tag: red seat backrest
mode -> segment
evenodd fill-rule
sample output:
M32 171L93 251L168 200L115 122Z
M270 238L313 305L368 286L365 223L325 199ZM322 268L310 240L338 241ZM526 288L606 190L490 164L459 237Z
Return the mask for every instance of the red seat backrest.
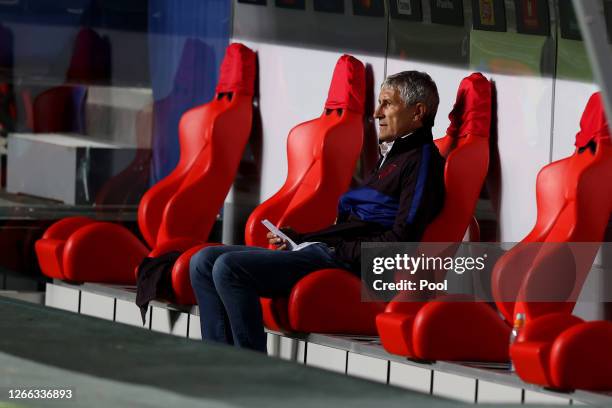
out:
M612 144L600 94L595 92L590 98L580 122L581 129L576 138L577 149L571 156L547 165L539 172L536 183L537 217L534 229L519 244L503 256L494 268L492 284L493 292L499 308L508 321L512 321L514 315L519 312L527 312L527 318L533 318L546 313L564 311L570 313L582 287L604 235L612 209L612 183L608 183L612 175ZM555 285L555 290L564 288L568 293L568 302L538 302L521 300L534 300L535 282L541 279L547 268L552 275L548 276L549 281L571 285L566 288ZM570 255L569 262L563 261L563 267L555 271L550 270L550 262L554 262L555 257L562 261L564 255ZM554 243L592 243L563 246Z
M78 84L85 83L95 83L110 79L110 45L107 38L102 37L90 28L82 28L76 36L71 59L66 75L66 84L61 85L44 91L35 98L32 109L33 119L33 129L34 133L59 132L70 132L85 133L85 108L87 97L87 87Z
M298 125L290 131L287 142L288 173L285 183L278 192L255 209L247 221L245 239L247 244L268 247L266 236L267 230L261 223L264 218L279 226L290 226L298 232L314 231L331 225L336 220L338 199L348 188L362 147L364 127L365 67L360 61L345 54L337 61L323 114L318 118Z
M455 104L449 116L451 123L445 137L434 140L441 154L446 158L445 171L445 186L446 192L443 210L427 228L422 239L423 242L460 242L463 237L473 215L475 207L487 173L489 161L489 142L492 108L492 94L491 84L481 73L474 73L462 80L459 87Z
M110 43L108 37L103 37L90 28L82 28L77 35L74 45L70 64L66 74L66 82L93 83L104 81L110 79L111 62L111 56Z
M151 248L170 239L183 238L197 240L206 239L233 181L251 129L253 108L252 103L256 70L256 54L242 44L234 43L229 46L223 61L214 99L208 103L190 110L183 115L179 124L180 157L176 169L146 192L139 206L138 221L141 232Z
M33 132L38 133L65 132L72 132L83 133L85 130L85 107L87 96L87 87L76 85L62 85L45 91L36 97L33 104Z

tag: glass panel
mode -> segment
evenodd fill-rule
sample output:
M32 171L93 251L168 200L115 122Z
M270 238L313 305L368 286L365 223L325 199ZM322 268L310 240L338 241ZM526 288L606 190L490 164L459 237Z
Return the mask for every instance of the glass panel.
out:
M222 57L229 42L231 3L222 0L202 1L138 0L13 0L0 2L0 261L0 289L5 288L2 272L11 271L40 277L33 243L57 220L76 215L121 223L140 237L136 220L139 202L146 191L175 167L179 157L178 122L184 112L212 99Z

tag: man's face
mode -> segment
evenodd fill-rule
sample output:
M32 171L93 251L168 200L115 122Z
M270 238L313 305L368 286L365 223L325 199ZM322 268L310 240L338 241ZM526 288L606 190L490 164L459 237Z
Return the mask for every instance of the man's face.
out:
M374 117L379 120L379 140L386 142L392 141L399 137L406 135L421 127L422 127L422 119L425 107L422 103L407 106L401 98L399 93L396 89L390 88L382 88L378 100L378 105L374 113Z

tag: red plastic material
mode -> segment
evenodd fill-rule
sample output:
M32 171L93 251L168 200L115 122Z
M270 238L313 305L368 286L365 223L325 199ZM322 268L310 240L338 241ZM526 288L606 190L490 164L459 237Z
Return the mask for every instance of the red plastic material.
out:
M360 114L363 114L365 107L364 103L365 99L365 70L360 66L360 62L353 57L348 55L343 55L338 61L334 70L332 81L329 89L328 96L325 106L326 109L347 109Z
M110 45L108 38L102 37L90 28L82 28L76 37L69 67L67 71L65 83L59 86L47 90L38 95L33 102L33 106L29 106L31 99L24 98L25 110L32 112L32 130L37 133L64 132L72 132L81 133L85 131L85 108L87 96L87 87L81 84L88 83L99 83L110 79Z
M523 380L544 386L565 389L581 388L595 390L612 389L612 352L609 345L612 340L612 322L583 322L570 314L603 237L612 209L612 186L600 181L612 178L612 144L609 138L596 136L587 139L596 143L594 152L588 147L582 151L578 150L571 156L544 167L538 176L537 189L538 214L535 226L522 242L503 256L495 266L492 279L493 293L499 310L509 323L518 312L526 314L526 324L509 350L517 372ZM507 347L510 325L500 318L485 303L442 304L429 303L416 313L409 346L397 345L398 339L389 342L391 348L419 358L434 359L491 361L494 354ZM590 131L598 135L610 135L601 129L605 122L602 118L603 110L600 97L594 96L590 100L583 117L580 135L585 136ZM567 282L567 302L553 302L534 301L534 292L552 283L563 288L558 282ZM431 328L429 336L419 332L416 321L421 317ZM570 253L565 242L580 242L583 247ZM392 316L380 319L379 330L392 325L385 320L394 320ZM461 320L453 314L463 308L469 320ZM432 308L438 309L439 319L434 320ZM408 319L394 321L396 329ZM499 331L498 335L492 335L495 325ZM447 342L436 345L440 340L449 338ZM547 245L524 245L539 242ZM563 268L564 264L570 264L571 268Z
M429 302L417 313L414 320L412 344L415 356L424 360L501 361L508 361L508 341L511 329L501 320L493 309L474 302L464 301L453 301L449 299Z
M144 195L139 206L138 223L148 248L122 226L105 223L97 223L76 229L68 235L60 228L55 226L79 222L69 219L60 221L49 229L43 238L36 243L36 251L42 271L48 276L80 281L115 283L135 283L134 270L151 249L163 247L165 251L188 248L206 240L235 176L242 154L250 133L252 118L252 95L221 95L217 94L211 102L192 109L183 115L179 124L180 156L178 165L169 175L154 186ZM234 58L233 62L246 69L255 69L255 53L238 44L231 44L228 50L240 50L238 59ZM253 76L253 72L245 72L246 77ZM63 251L58 249L63 244Z
M327 313L311 313L312 310L319 310L314 301L302 307L289 301L289 313L290 327L284 327L284 330L371 335L376 334L375 321L376 315L383 310L383 303L361 302L361 282L357 277L345 271L337 269L331 270L324 275L312 274L296 285L292 293L308 290L310 299L317 299L321 305L328 301L338 317ZM488 166L488 138L481 134L476 135L466 134L460 138L455 134L436 141L447 161L445 172L445 180L447 191L445 206L438 218L429 226L425 233L426 240L445 242L460 241L472 219L474 209ZM458 121L468 118L472 121L485 120L479 127L488 129L490 125L491 92L490 83L480 74L474 74L464 80L458 94L458 99L450 121L458 128L462 128ZM343 302L325 291L333 284L342 287ZM462 108L479 109L478 115L458 114ZM479 114L484 109L480 99L484 99L489 107L487 116ZM281 326L280 322L265 322L270 326ZM407 327L409 323L401 320L400 327ZM294 316L304 316L301 320ZM398 345L397 350L401 350L402 345ZM272 312L263 316L275 315ZM462 200L460 203L453 200Z
M195 305L197 302L191 285L189 273L189 264L191 257L201 249L208 246L221 245L217 243L204 243L194 247L192 243L189 247L176 261L173 267L172 276L172 286L175 297L177 303L182 304L188 304ZM173 250L181 249L177 245Z
M85 87L74 85L63 85L43 92L36 97L33 104L33 132L38 133L69 132L83 132L85 107L87 96L87 91Z
M473 73L461 82L458 91L455 104L449 115L450 124L447 130L447 135L451 137L467 137L468 135L477 136L488 138L490 133L491 115L491 85L481 73Z
M612 184L600 182L612 178L612 141L607 137L597 139L596 149L594 153L589 149L575 153L569 157L552 163L544 167L538 175L536 189L538 214L535 226L522 242L540 242L548 244L540 246L518 245L502 257L494 267L492 286L494 298L507 301L498 301L497 306L509 322L517 312L524 312L528 321L546 313L563 311L570 313L591 267L594 258L605 233L612 209ZM538 282L568 280L569 302L530 302L534 297L533 293L538 287ZM601 128L605 122L601 100L596 94L590 98L582 119L580 135L585 135L589 129L597 135L610 134ZM556 268L555 275L549 275L552 271L547 266L562 254L563 242L584 242L574 251L576 266L570 270ZM601 118L599 123L588 122L587 118ZM506 300L515 298L517 303ZM524 253L531 250L531 254Z
M470 224L474 222L473 214L487 172L489 160L489 134L492 104L491 84L481 73L474 73L461 81L455 105L449 116L451 123L446 136L435 141L442 155L446 157L445 174L446 197L442 211L427 228L423 237L423 242L461 242ZM466 345L471 338L500 339L509 334L509 329L488 306L467 302L433 302L429 304L402 300L390 302L385 312L377 317L376 322L383 346L389 352L411 357L432 360L440 358L461 360L475 355L479 351ZM488 330L485 334L468 332L471 324L456 314L458 310L488 319ZM507 359L507 342L505 351L496 346L479 348L487 353L486 360L495 361ZM466 335L465 341L456 340L460 335Z
M473 214L489 166L489 138L492 108L491 84L481 73L473 73L461 81L455 104L449 116L451 122L446 136L435 141L442 155L446 158L445 173L445 185L446 193L444 206L440 214L427 228L422 239L423 242L460 242L473 219Z
M75 40L71 61L66 76L66 80L70 82L97 82L110 79L111 57L110 43L107 37L102 37L92 29L88 28L81 28Z
M266 230L261 224L261 220L266 218L280 226L290 226L300 232L314 231L332 225L336 216L338 199L348 188L362 146L363 124L363 96L365 92L365 70L362 63L348 55L338 59L325 109L342 109L342 111L326 111L319 119L299 125L291 131L288 141L288 175L285 183L276 194L258 207L251 215L247 223L245 235L247 243L267 247ZM374 333L374 317L383 307L375 303L360 303L360 281L348 272L341 270L322 270L307 276L295 286L289 298L262 302L266 327L287 331L342 333ZM313 152L309 156L303 152Z
M581 121L581 129L576 138L576 147L587 147L583 152L577 150L572 156L546 166L537 177L538 218L535 227L523 242L551 242L539 251L519 246L504 256L494 271L494 289L505 296L516 294L517 302L497 302L506 319L521 311L526 314L527 324L510 351L518 375L525 381L553 388L566 389L612 390L612 322L583 322L570 314L602 240L612 211L612 185L600 181L612 178L612 146L600 95L595 93L589 100ZM533 302L529 294L539 279L568 279L558 274L568 273L561 268L556 268L554 277L546 266L553 257L559 257L559 242L585 242L585 249L573 259L570 284L571 293L567 302ZM514 292L501 292L511 273L517 273L518 259L522 280L511 288ZM587 146L591 141L596 143L594 154Z
M247 47L238 43L229 45L220 69L220 77L216 89L217 94L232 92L237 95L253 96L256 71L256 58L252 51Z
M292 291L288 303L288 312L290 328L295 331L330 333L361 334L376 334L375 316L384 310L384 304L379 302L361 302L361 281L349 272L341 269L323 269L308 275L299 281Z
M550 376L550 355L552 343L565 330L582 322L582 320L567 313L552 313L527 322L515 342L510 348L510 352L517 374L524 380L528 382L544 386L552 386L552 382Z
M291 130L287 141L288 173L286 181L279 191L255 209L248 219L245 231L245 240L248 245L268 247L267 230L261 223L264 218L279 226L290 226L297 231L303 232L321 229L334 222L339 197L348 188L363 142L363 115L348 109L348 102L337 108L342 110L326 110L319 118L300 124ZM330 88L343 89L347 87L364 88L350 93L362 95L365 93L365 74L356 74L358 70L365 71L363 64L355 58L344 56L337 62L342 69L336 71ZM277 330L291 330L287 309L288 299L262 299L264 321L267 327ZM194 295L187 296L190 286L188 267L188 260L195 251L189 251L189 255L183 254L184 262L175 264L173 271L173 286L177 300L183 304L195 304ZM178 296L179 291L186 296Z
M278 225L289 225L298 231L310 231L326 227L332 223L336 214L336 206L340 195L348 188L361 148L363 136L363 116L348 109L348 101L337 108L343 111L326 111L317 119L300 124L291 130L287 140L288 163L288 173L286 182L276 194L256 208L247 221L245 239L248 245L267 247L268 243L266 236L267 230L260 222L265 218ZM359 70L364 71L364 65L353 57L343 56L337 64L343 68L335 70L333 82L329 88L343 89L348 87L363 88L351 94L363 95L365 91L365 74L355 74ZM262 300L264 320L268 326L279 330L288 325L287 310L275 310L287 304L287 300ZM186 277L176 286L187 287L188 277L188 262L184 262L185 270L180 270L175 266L173 273ZM184 297L180 299L181 303L194 304L193 294L190 299ZM284 316L282 324L277 323L279 316Z
M276 225L289 226L300 232L307 232L325 228L333 223L337 214L337 203L340 195L347 190L363 143L363 115L359 113L364 110L348 110L349 102L337 106L344 111L324 111L319 118L298 125L290 131L287 142L288 174L285 182L279 191L255 209L247 221L245 238L248 245L268 247L267 230L260 221L266 218ZM363 64L355 58L344 56L337 63L342 69L335 72L330 89L343 89L350 86L360 90L351 93L363 95L365 91L365 73L355 74L358 70L365 71Z
M590 98L588 102L584 113L581 119L580 124L581 129L576 136L575 146L579 148L586 146L592 140L598 142L604 139L610 139L610 133L604 109L601 109L602 103L600 93L595 93Z

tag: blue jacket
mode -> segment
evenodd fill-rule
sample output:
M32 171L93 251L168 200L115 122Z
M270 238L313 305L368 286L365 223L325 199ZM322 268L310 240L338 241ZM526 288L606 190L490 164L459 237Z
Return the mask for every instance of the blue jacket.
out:
M353 272L358 273L360 269L361 242L419 242L426 227L442 209L445 195L444 182L444 160L434 143L430 128L421 128L408 137L396 139L381 168L379 163L366 179L362 186L349 191L342 196L339 203L337 223L322 230L305 234L299 234L298 241L321 241L335 248L336 256L350 265Z

